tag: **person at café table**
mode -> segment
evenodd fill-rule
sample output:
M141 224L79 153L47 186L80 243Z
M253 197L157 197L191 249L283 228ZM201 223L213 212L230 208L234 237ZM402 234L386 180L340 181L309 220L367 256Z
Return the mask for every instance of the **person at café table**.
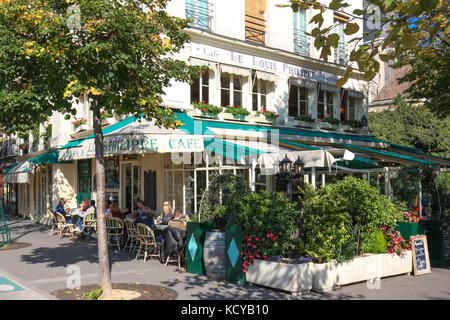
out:
M169 201L164 201L163 208L164 215L163 216L160 224L165 225L167 225L172 218L174 217L173 213L173 209Z
M78 219L76 222L77 228L76 226L75 231L82 231L83 229L83 219L86 214L95 213L95 206L93 206L91 205L91 201L87 199L84 199L80 205L80 207L78 215L79 218Z
M66 221L68 224L72 224L73 222L71 216L66 215L70 212L70 208L64 208L66 202L64 198L61 198L54 212L55 219L57 216L56 212L61 214L65 217Z
M187 215L183 215L181 209L179 209L177 208L174 212L174 217L168 223L168 227L178 228L179 229L185 232L186 230L186 222L189 221L189 217ZM183 217L186 221L184 222L182 221Z
M128 209L123 209L122 211L119 207L117 203L113 202L110 206L110 210L111 216L117 218L124 219L125 215L128 211Z
M134 222L136 226L137 224L138 223L142 223L150 227L153 231L155 236L155 240L158 242L162 241L161 240L161 236L159 231L156 227L155 223L151 215L153 211L149 208L144 206L144 201L138 199L137 204L138 209L131 214L132 217L135 218Z

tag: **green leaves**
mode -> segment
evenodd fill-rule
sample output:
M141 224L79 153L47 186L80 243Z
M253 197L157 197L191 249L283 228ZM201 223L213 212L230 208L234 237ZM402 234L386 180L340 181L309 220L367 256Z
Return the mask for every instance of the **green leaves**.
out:
M358 32L360 28L358 24L356 23L347 23L345 29L344 28L344 32L346 35L350 35L354 34Z
M397 3L396 0L382 0L380 4L380 8L382 13L388 13L392 11L397 7Z
M420 5L423 10L430 11L434 9L435 9L439 2L439 0L419 0Z
M310 23L315 23L319 25L319 28L322 27L324 20L322 13L319 13L315 15L310 21Z
M329 35L326 41L326 45L328 46L337 48L339 43L339 35L335 33L333 33Z

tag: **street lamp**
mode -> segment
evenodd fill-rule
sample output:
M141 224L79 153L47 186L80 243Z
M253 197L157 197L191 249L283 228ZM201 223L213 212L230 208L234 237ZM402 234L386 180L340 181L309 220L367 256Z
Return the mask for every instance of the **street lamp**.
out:
M293 164L295 173L298 177L300 175L305 165L301 159L300 160L300 156L298 156L298 158Z
M280 174L287 175L289 175L291 168L292 161L287 157L287 153L285 157L279 164L279 170Z

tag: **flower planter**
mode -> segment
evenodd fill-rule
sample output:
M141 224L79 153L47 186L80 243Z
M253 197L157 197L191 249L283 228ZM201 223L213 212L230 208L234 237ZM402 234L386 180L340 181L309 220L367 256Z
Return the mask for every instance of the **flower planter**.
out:
M108 117L110 118L106 118L102 119L101 125L103 126L108 125L110 125L116 122L115 118L113 117Z
M299 264L289 264L270 261L258 260L254 260L254 263L247 268L246 277L247 282L263 286L290 292L294 295L304 292L309 292L312 287L314 274L315 264L311 262Z
M379 278L405 274L409 274L412 270L412 256L411 251L407 251L405 256L399 256L392 254L368 254L363 256L357 257L343 263L337 263L335 260L328 263L315 264L315 270L312 290L321 293L330 291L339 286Z
M318 123L318 127L321 129L330 130L337 130L339 129L339 125L338 124L336 125L333 124L328 122L319 121Z
M309 128L313 129L317 128L317 126L316 122L311 122L299 120L294 120L293 123L294 126L298 127Z
M353 133L361 133L366 132L368 131L363 128L364 127L358 128L352 127L348 125L343 125L342 128L343 131Z
M253 119L254 122L268 124L273 124L275 123L277 119L273 119L269 120L265 118L267 117L261 116L255 116Z
M249 119L250 119L248 115L235 115L225 112L224 112L222 116L223 116L223 119L228 120L245 121L249 121Z
M81 131L86 131L88 128L87 124L82 124L78 126L73 128L74 133L83 132Z

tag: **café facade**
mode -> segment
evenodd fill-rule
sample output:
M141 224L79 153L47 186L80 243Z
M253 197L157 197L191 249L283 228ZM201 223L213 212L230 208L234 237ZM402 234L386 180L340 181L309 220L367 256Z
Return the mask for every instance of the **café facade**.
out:
M107 119L104 124L105 176L106 199L118 202L120 207L132 209L139 198L148 206L161 212L164 200L171 201L174 208L180 208L189 215L198 214L200 202L204 192L215 177L228 171L246 178L253 190L284 191L293 202L297 199L299 184L310 183L318 187L347 175L356 175L369 181L374 178L381 193L390 194L390 173L401 165L449 165L450 161L434 158L416 149L393 145L373 138L369 132L366 81L351 78L343 88L337 88L336 83L342 71L341 66L264 47L258 48L243 42L211 35L198 35L194 31L191 42L177 57L193 65L201 65L207 68L193 84L173 82L166 92L164 103L172 108L183 125L176 129L159 128L154 122L130 116ZM59 113L52 116L52 138L49 148L17 157L16 163L4 172L5 186L16 186L17 211L22 215L38 220L54 209L60 198L65 198L73 209L84 199L97 199L94 144L91 113L87 99L81 98L79 104L74 103L78 112L77 119L85 117L87 124L76 128ZM224 112L214 116L202 114L201 110L194 108L194 101L202 101L217 106L237 105L249 111L249 116L237 119ZM293 163L300 158L303 171L289 179L280 179L279 164L286 158ZM309 124L299 123L298 117L302 115L309 115L316 120ZM263 115L264 110L271 111L278 115L274 121L267 120ZM363 123L362 127L354 128L342 124L349 120ZM332 125L322 119L336 118L340 124Z

